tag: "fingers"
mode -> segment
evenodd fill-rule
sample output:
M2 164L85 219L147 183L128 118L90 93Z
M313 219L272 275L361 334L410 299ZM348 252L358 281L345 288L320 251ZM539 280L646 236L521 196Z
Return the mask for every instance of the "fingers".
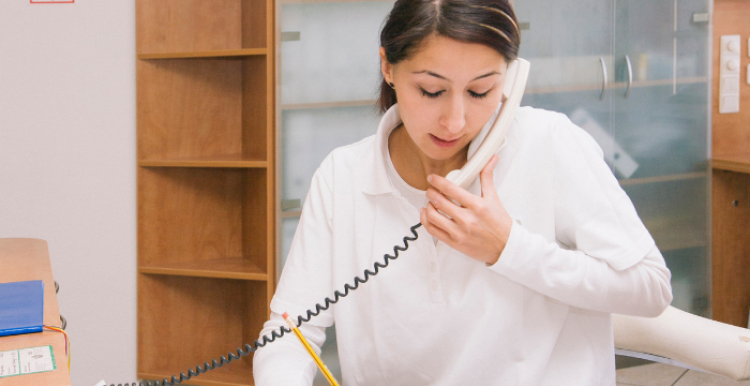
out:
M429 188L426 192L426 196L428 199L430 204L436 209L442 212L449 217L455 221L460 217L460 212L463 208L442 194L434 188Z
M448 180L446 178L433 174L428 177L428 182L441 193L447 197L455 201L460 205L466 207L470 207L476 197L464 189Z
M445 242L451 238L448 233L433 224L427 219L426 208L421 208L421 213L420 215L421 223L430 234L436 237L441 241Z
M456 225L453 220L449 219L442 214L429 202L425 208L422 208L420 217L423 226L425 226L429 233L437 237L441 240L445 242L451 239L451 234L457 232Z
M428 182L436 189L445 196L455 201L460 205L464 207L472 207L476 202L476 197L464 189L453 183L445 178L433 174L428 177ZM491 193L496 196L494 184L494 168L500 158L495 154L490 159L480 173L480 182L482 189L482 197ZM439 209L445 212L442 207ZM428 196L431 201L433 200Z

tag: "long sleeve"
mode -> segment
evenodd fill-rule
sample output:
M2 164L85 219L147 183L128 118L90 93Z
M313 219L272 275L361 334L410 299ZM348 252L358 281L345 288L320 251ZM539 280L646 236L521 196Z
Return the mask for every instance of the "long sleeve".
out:
M330 295L331 279L331 218L332 194L324 176L330 164L328 158L315 173L303 209L299 224L275 293L270 305L271 311L271 319L265 323L260 336L272 337L272 331L277 331L286 324L281 314L287 311L295 322L299 315L306 316L306 310L314 309L314 305ZM316 372L316 365L294 334L287 334L257 351L253 359L253 371L256 385L280 386L311 386ZM329 308L300 326L300 330L318 354L325 339L325 328L333 324L332 308Z
M602 150L590 135L565 118L559 121L550 137L552 144L553 184L549 188L554 198L554 237L531 222L514 223L506 246L498 261L491 269L542 294L579 308L606 312L645 316L657 316L668 306L672 298L670 279L671 275L651 236L640 219L632 203L603 159Z
M253 358L253 368L255 384L259 386L312 386L317 369L313 360L299 341L293 334L286 334L281 338L279 338L256 351ZM325 328L316 326L306 323L298 328L318 355L326 338ZM261 332L261 337L266 336L270 338L273 331L277 331L286 324L282 316L276 312L272 312L271 319L264 324L264 328Z
M660 252L654 246L639 263L623 270L618 270L609 265L606 261L589 256L580 251L567 250L514 224L509 241L499 260L491 269L542 294L579 308L605 312L642 316L657 316L670 304L672 297L670 281L671 275Z

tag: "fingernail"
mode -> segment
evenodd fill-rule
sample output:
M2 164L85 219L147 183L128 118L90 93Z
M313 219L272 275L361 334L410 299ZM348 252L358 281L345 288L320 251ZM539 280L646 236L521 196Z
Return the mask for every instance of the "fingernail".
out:
M427 180L430 184L432 181L432 175L428 175Z

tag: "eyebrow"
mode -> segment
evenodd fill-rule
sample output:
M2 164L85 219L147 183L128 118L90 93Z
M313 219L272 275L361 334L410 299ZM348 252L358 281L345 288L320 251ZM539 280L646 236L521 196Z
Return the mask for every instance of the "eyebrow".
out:
M430 71L425 70L421 71L413 72L413 74L427 74L438 78L444 80L450 80L445 77L436 73ZM499 75L500 73L496 71L492 71L492 72L482 75L479 76L471 80L473 81L484 78L494 75Z

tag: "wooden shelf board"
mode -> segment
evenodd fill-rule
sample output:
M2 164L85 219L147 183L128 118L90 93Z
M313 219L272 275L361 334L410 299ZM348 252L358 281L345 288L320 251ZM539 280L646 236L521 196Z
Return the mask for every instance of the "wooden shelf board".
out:
M191 385L214 386L254 386L252 373L229 374L225 372L221 373L216 373L214 369L210 371L193 378L185 383ZM154 372L138 372L137 378L147 380L157 380L161 381L165 377L171 380L170 376L175 375L179 377L179 374L169 374L165 371L158 371ZM224 366L230 367L235 364L234 362ZM249 359L241 359L244 360L251 360L250 356ZM187 373L187 369L182 370ZM206 358L207 361L212 358Z
M269 275L245 259L241 258L229 258L226 259L201 260L201 261L142 266L138 268L139 273L161 275L182 276L246 280L265 281L269 280Z
M618 180L621 186L628 186L655 183L675 181L686 180L690 179L707 178L707 172L694 172L692 173L687 173L670 175L650 177L641 178L625 179Z
M196 157L192 158L168 159L146 160L139 160L138 165L142 167L184 167L207 168L268 168L268 161L242 159L240 155L230 155L228 156Z
M185 52L152 53L146 53L138 54L137 58L142 60L159 59L179 59L202 58L216 58L237 57L260 56L266 55L268 51L266 48L251 48L249 49L241 49L219 50L207 51Z
M281 213L281 217L282 219L291 218L297 218L301 216L302 210L300 209L301 210L283 211Z
M714 155L711 161L712 168L717 169L750 174L750 152L745 153L720 155Z

